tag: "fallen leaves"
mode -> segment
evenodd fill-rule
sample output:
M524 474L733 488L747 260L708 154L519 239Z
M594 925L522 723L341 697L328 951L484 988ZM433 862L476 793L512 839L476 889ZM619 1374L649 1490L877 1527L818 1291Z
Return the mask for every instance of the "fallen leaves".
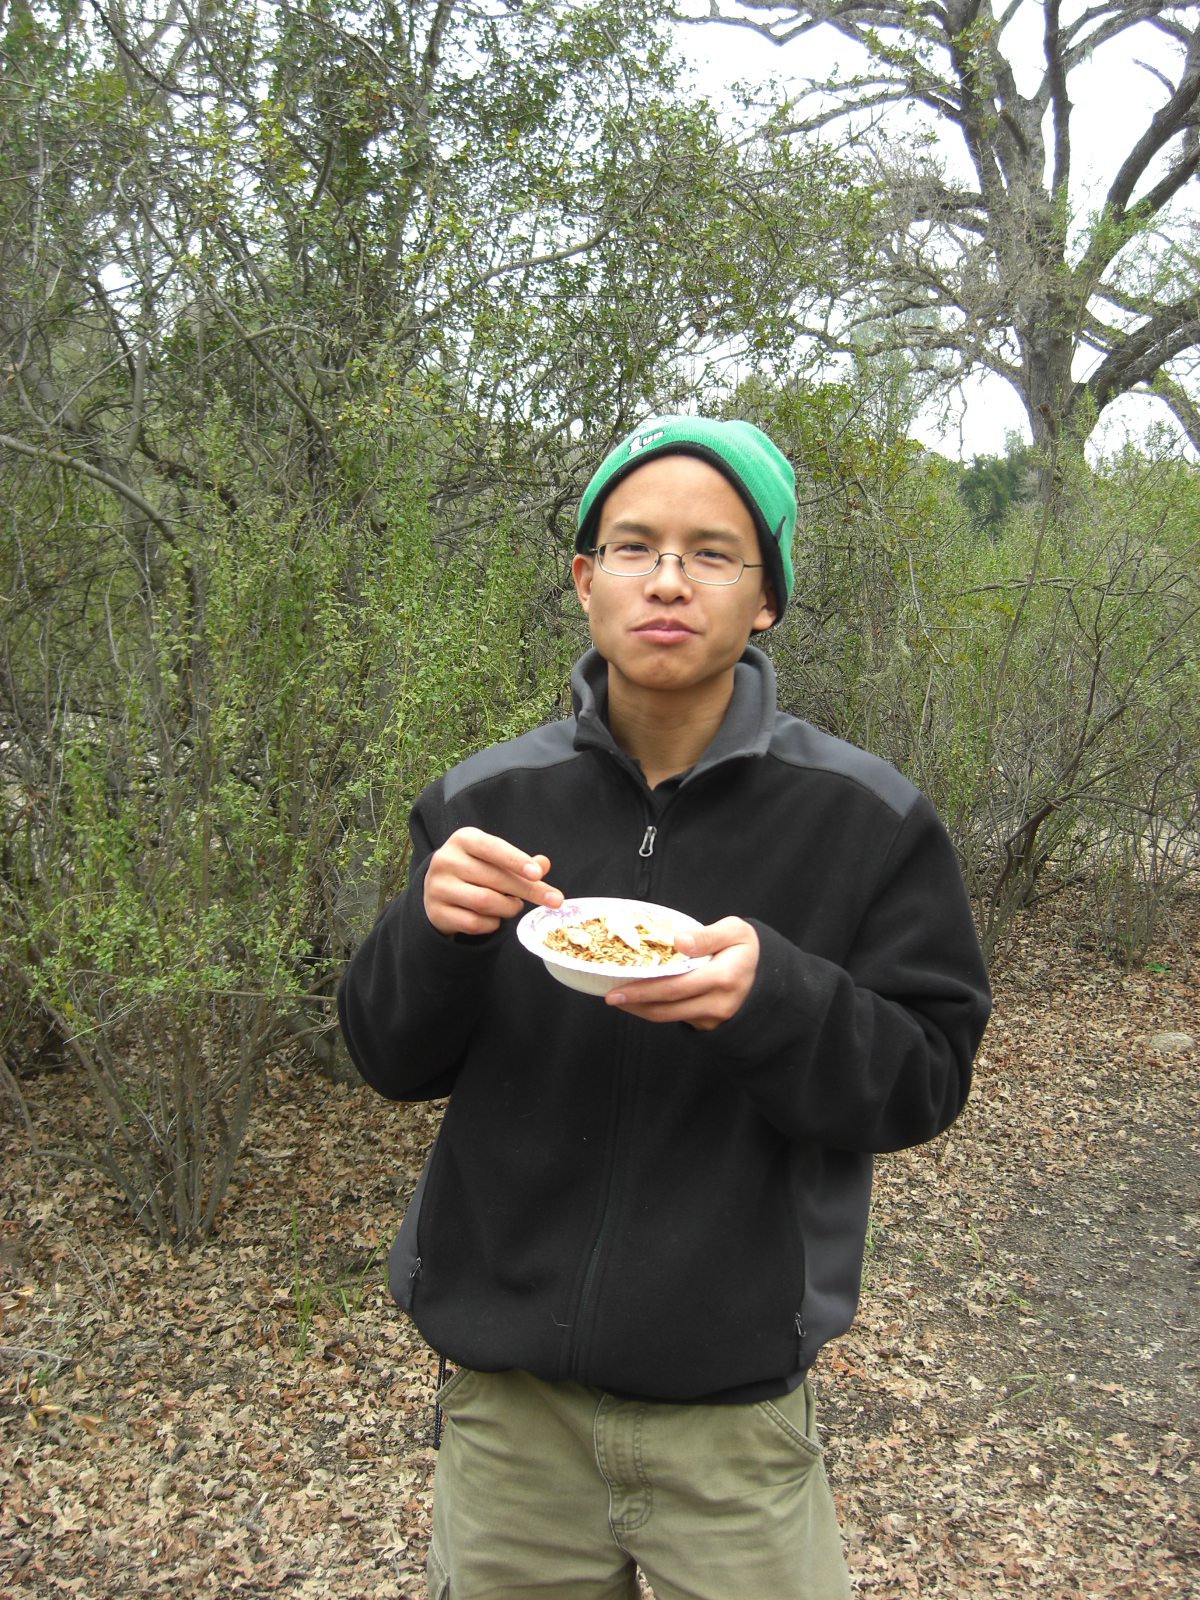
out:
M265 1176L242 1186L224 1218L221 1242L181 1259L146 1248L109 1193L80 1226L77 1201L94 1195L79 1175L53 1190L14 1142L8 1151L19 1182L0 1227L28 1238L39 1280L3 1302L20 1324L0 1388L0 1594L71 1592L90 1594L298 1593L306 1596L421 1593L434 1457L427 1447L436 1361L385 1297L379 1243L403 1207L437 1123L425 1108L400 1112L360 1091L315 1086L280 1073L251 1133ZM294 1201L300 1250L316 1291L309 1351L296 1352L290 1221ZM304 1157L303 1165L268 1160L275 1144ZM386 1159L377 1131L364 1140L363 1127L390 1127ZM36 1113L48 1122L53 1098Z
M1194 1292L1169 1263L1172 1249L1194 1264L1197 1226L1195 1057L1167 1062L1141 1044L1160 1022L1195 1019L1197 987L1165 965L1149 983L1051 942L1042 924L1010 955L998 974L997 1004L968 1112L940 1144L878 1162L873 1244L859 1319L818 1366L822 1421L858 1592L890 1595L1035 1594L1068 1597L1143 1597L1190 1592L1200 1576L1196 1505L1200 1395L1191 1376L1198 1351ZM1119 1431L1103 1424L1114 1409L1126 1419Z
M998 1004L967 1113L936 1145L880 1160L861 1312L852 1330L823 1353L814 1377L855 1590L864 1596L1039 1595L1060 1600L1140 1600L1189 1592L1200 1576L1196 1299L1200 1198L1196 1192L1196 1054L1147 1048L1163 1032L1197 1033L1196 982L1179 974L1185 950L1163 951L1152 975L1126 974L1068 947L1046 920L1031 924L998 970ZM7 1192L0 1204L0 1264L13 1263L0 1343L0 1597L277 1595L384 1600L421 1596L435 1457L430 1445L436 1361L385 1294L382 1257L437 1126L438 1107L394 1107L367 1092L277 1072L256 1112L213 1243L185 1258L149 1248L125 1217L120 1197L83 1173L34 1166L16 1129L4 1128ZM69 1069L25 1084L39 1133L52 1132L57 1099L83 1092ZM307 1349L299 1351L297 1284L312 1286Z

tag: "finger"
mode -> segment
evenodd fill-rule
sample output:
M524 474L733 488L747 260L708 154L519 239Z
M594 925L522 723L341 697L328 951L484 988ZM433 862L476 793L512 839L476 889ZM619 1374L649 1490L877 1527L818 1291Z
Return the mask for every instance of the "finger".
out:
M464 934L477 935L495 932L500 925L501 919L494 917L486 917L472 914L460 908L456 908L447 918L448 925L445 931Z
M538 883L536 884L527 884L522 891L525 899L532 902L552 909L556 909L563 904L565 897L561 891L548 884Z
M542 855L531 857L506 841L473 828L464 828L454 836L467 861L461 870L469 875L471 881L482 881L504 893L517 895L535 904L556 908L562 904L564 897L561 891L540 881L550 866L549 858Z
M733 1014L733 1005L714 1007L709 998L702 1000L665 1004L645 1005L636 1003L620 1006L622 1012L652 1023L685 1023L702 1030L716 1026Z
M434 898L446 909L461 910L476 916L502 919L517 915L523 908L524 902L519 895L506 894L487 887L464 882L460 880L453 880Z
M699 1026L702 1017L725 1020L737 1010L753 982L756 961L746 942L725 949L688 974L658 979L637 980L614 988L605 999L610 1005L653 1021L687 1021Z
M756 957L747 947L758 942L753 929L743 924L749 937L724 946L708 959L703 951L695 952L696 964L687 972L659 978L637 979L628 992L629 996L656 1002L660 1000L693 997L709 992L729 990L736 986L739 973L745 970L747 963L756 964Z
M639 979L609 993L605 998L608 1004L644 1005L694 1000L714 989L708 972L696 972L658 979Z
M465 852L475 859L486 863L523 880L536 881L542 878L549 865L549 859L532 857L507 841L474 828L465 828L458 831L457 838Z
M439 933L452 937L458 934L485 934L493 932L499 927L501 919L477 914L463 907L435 903L427 906L427 914L431 923Z
M525 902L556 908L562 904L564 899L562 892L547 883L532 883L512 875L471 866L463 870L471 873L470 877L451 875L445 892L451 897L457 896L460 888L481 889L513 900L513 909L503 914L510 915L523 908Z
M675 948L685 955L700 955L713 954L737 944L751 943L756 937L753 928L741 918L727 917L699 930L682 930L675 935Z
M434 883L451 886L458 883L484 888L523 899L528 897L539 885L531 885L526 879L467 854L452 854L441 862L433 876Z
M562 904L565 898L562 892L548 884L541 882L534 887L541 893L538 903L551 908L556 908ZM540 867L543 878L550 868L550 859L543 854L538 854L531 859ZM535 894L529 885L522 891L527 899L535 900Z
M491 888L496 892L555 907L563 902L561 892L549 885L529 880L468 851L463 841L455 837L434 859L428 881L433 893L453 893L453 884L463 883Z

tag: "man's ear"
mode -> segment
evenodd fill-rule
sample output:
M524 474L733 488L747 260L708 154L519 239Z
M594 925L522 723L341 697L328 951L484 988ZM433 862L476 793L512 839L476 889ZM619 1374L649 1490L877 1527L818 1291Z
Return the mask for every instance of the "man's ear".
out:
M764 580L763 585L762 603L753 623L751 630L752 634L765 631L776 621L779 614L773 587L769 581Z
M591 590L595 567L594 555L576 554L572 562L571 571L577 594L584 613L589 613Z

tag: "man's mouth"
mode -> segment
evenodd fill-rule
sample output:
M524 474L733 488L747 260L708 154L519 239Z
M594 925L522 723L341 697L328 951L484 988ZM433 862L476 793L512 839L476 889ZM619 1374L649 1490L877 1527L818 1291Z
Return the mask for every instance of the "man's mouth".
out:
M693 635L694 631L675 619L671 618L650 619L632 630L637 634L659 640L674 638L682 639Z

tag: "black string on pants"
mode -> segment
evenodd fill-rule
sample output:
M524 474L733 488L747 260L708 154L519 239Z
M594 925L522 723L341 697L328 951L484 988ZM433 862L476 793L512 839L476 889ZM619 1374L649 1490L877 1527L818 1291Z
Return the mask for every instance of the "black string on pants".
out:
M435 1450L440 1449L443 1421L443 1415L440 1405L435 1400L432 1444ZM447 1360L445 1355L439 1354L438 1365L437 1388L439 1392L446 1382Z

